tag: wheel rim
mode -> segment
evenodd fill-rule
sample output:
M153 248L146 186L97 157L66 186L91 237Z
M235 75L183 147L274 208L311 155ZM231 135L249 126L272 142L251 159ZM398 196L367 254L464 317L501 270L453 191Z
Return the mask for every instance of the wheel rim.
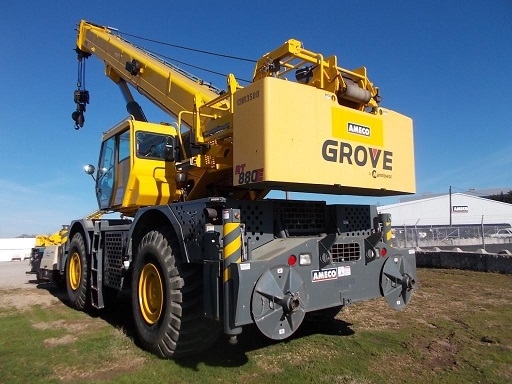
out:
M138 294L141 313L145 321L150 325L157 323L161 316L163 305L163 289L161 276L157 268L154 264L149 263L144 266L141 272L138 285Z
M80 255L76 252L74 252L71 256L69 266L69 278L70 286L73 291L77 290L80 284L81 278L81 262Z

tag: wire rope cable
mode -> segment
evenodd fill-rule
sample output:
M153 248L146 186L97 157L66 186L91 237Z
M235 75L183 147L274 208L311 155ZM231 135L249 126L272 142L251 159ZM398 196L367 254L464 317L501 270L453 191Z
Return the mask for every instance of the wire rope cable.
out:
M108 28L116 32L120 35L126 36L157 44L190 51L203 54L220 57L222 58L247 62L256 63L256 60L214 52L178 45L144 37L119 30L115 28ZM216 75L226 77L227 74L215 71L188 63L160 53L138 46L136 47L152 54L179 64L183 65ZM236 78L240 81L247 83L251 83L253 81L241 78Z

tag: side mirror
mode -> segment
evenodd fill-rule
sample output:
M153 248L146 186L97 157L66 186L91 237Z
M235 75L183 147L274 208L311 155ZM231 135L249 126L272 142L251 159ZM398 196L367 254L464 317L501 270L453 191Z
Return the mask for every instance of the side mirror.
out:
M84 171L93 178L94 181L95 179L93 175L95 172L95 167L93 165L89 164L84 166Z
M85 173L90 174L88 175L93 175L95 171L95 167L93 165L89 164L87 165L85 165L84 168Z

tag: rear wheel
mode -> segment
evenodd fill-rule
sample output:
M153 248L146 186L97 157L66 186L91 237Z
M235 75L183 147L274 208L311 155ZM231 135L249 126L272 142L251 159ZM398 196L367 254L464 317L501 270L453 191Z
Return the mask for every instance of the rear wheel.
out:
M89 267L86 254L84 240L81 233L76 233L70 242L69 255L67 259L65 271L66 271L66 287L71 306L79 310L87 309L88 305L88 302L90 286L90 281L88 275L89 271Z
M172 357L177 358L197 353L211 346L220 333L220 324L203 316L203 293L202 266L183 263L181 259L179 244L169 229L165 228L160 230L148 232L143 238L139 246L134 265L132 280L132 304L135 323L140 342L144 348L162 357L168 358Z

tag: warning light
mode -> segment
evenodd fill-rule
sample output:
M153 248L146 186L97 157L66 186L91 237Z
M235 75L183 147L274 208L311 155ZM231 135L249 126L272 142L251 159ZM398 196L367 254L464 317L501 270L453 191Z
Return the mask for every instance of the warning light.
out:
M297 257L293 254L288 257L288 262L289 266L293 266L295 265L297 261Z
M387 253L387 249L386 248L382 248L380 251L380 256L382 257L386 257Z

